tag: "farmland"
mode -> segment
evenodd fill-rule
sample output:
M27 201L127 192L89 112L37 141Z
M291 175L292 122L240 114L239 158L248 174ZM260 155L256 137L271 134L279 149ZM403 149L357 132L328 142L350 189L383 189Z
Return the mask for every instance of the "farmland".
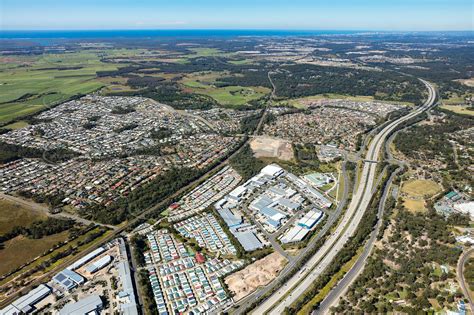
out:
M77 53L51 54L34 57L19 57L9 62L9 67L0 72L0 123L6 123L18 117L30 114L53 104L61 102L77 94L86 94L101 88L104 84L96 79L96 71L117 69L115 65L101 62L99 54L92 52L75 52Z

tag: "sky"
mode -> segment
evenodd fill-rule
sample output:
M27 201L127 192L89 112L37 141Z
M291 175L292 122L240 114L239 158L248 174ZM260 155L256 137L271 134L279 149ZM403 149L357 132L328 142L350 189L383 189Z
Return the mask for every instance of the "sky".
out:
M247 29L312 30L406 30L410 31L463 30L474 30L474 1L470 0L286 0L157 0L0 0L0 30L34 30L105 29Z

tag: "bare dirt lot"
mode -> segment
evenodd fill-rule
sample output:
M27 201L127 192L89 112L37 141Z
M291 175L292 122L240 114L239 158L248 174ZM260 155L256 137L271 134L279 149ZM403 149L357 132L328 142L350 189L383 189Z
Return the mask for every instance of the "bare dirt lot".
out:
M276 158L287 161L293 159L294 155L293 149L291 144L289 141L268 137L261 136L255 138L251 141L250 145L254 153L257 158L264 157Z
M271 254L251 264L242 270L225 278L225 282L230 290L235 294L234 300L238 301L254 291L259 287L270 283L278 274L283 268L287 261L282 255L277 252Z

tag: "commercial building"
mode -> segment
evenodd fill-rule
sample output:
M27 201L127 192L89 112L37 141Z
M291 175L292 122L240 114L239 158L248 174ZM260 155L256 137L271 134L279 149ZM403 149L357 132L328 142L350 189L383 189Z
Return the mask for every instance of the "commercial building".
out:
M99 314L99 313L103 306L103 303L99 295L92 295L73 303L66 304L60 311L58 315L72 315Z

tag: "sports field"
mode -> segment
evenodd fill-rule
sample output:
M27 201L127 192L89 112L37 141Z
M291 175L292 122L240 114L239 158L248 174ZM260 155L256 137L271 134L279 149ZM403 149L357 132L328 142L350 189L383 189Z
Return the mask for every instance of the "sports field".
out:
M402 192L405 193L411 197L430 197L442 190L441 188L436 182L429 180L423 180L417 179L415 180L411 180L404 183L402 187Z
M412 212L423 212L427 210L425 200L431 197L437 193L441 191L442 187L435 182L430 180L425 180L417 179L415 180L411 180L404 183L401 190L403 194L403 204L405 208Z

